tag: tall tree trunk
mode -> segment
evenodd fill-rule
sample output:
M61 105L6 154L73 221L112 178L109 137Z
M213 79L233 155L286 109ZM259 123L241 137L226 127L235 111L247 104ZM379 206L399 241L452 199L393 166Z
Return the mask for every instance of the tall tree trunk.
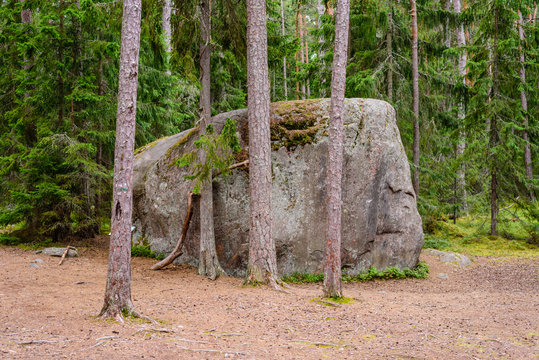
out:
M525 89L526 82L525 67L525 57L523 48L525 36L524 36L522 13L518 11L519 20L518 24L520 41L521 43L519 47L520 54L519 58L520 64L519 75L523 88L520 93L521 104L524 114L523 124L524 128L522 135L524 142L524 161L526 174L526 178L531 182L533 179L533 174L531 153L527 129L528 127L528 114L527 99ZM529 195L531 200L536 200L532 190Z
M248 108L249 138L249 185L250 205L249 258L247 270L247 282L256 283L269 283L276 288L278 283L275 245L272 236L271 201L272 180L270 134L270 110L267 53L266 6L265 0L247 0L247 62Z
M21 20L23 24L32 24L33 20L32 18L32 14L30 9L23 9L21 12ZM24 63L23 68L25 72L29 72L33 62L33 59L29 59L25 57L24 59ZM25 91L24 95L24 99L26 99L30 97L30 93ZM22 3L26 2L24 1L26 0L18 0ZM24 111L28 112L28 108Z
M140 37L141 9L141 0L124 0L121 39L121 46L116 134L111 230L108 272L104 303L100 316L122 319L122 309L133 315L138 315L133 306L131 296L131 236L133 191L132 190L136 108Z
M498 236L497 224L498 206L498 197L497 193L498 189L497 172L497 157L494 149L498 144L497 114L495 111L492 115L490 122L490 145L489 143L490 153L491 189L491 236ZM499 8L495 5L494 12L494 28L493 51L492 74L492 97L495 101L499 93L499 76L498 61L499 61L498 48Z
M386 38L386 48L388 60L387 79L387 94L389 102L393 102L393 54L392 50L393 44L392 46L393 36L393 7L392 4L388 14L388 30Z
M299 30L300 52L300 60L302 64L305 64L305 59L304 40L304 36L303 19L303 15L300 10L298 14L299 25ZM304 101L306 93L305 81L306 80L302 79L301 84L301 97ZM303 66L302 65L302 74L304 70Z
M343 137L344 105L346 73L350 0L337 0L337 11L335 25L335 40L334 57L332 71L332 85L329 132L329 152L327 166L327 219L323 292L325 297L342 297L341 270L341 224L342 206L341 202L342 192Z
M459 22L457 33L457 45L460 49L460 52L458 62L458 68L459 78L462 83L463 87L466 85L467 54L465 48L465 36L463 24ZM464 131L464 121L466 112L464 95L461 95L459 99L458 108L458 121L459 131L456 149L457 158L458 157L462 158L466 145L465 141L466 135ZM461 210L467 213L468 209L466 196L467 198L465 179L465 164L463 160L461 166L457 171L457 195L461 206ZM453 0L453 4L454 12L459 16L461 12L461 5L460 0Z
M413 186L416 196L419 196L419 135L420 137L419 128L419 102L418 71L418 36L417 21L416 0L410 0L411 12L412 43L412 75L413 97L413 111L414 115L413 124L414 129L413 144L413 162L414 166L413 179Z
M284 100L288 100L287 76L287 59L285 55L283 58L283 74L284 94ZM284 38L286 34L285 25L284 5L283 0L281 0L281 34Z
M200 201L200 242L199 265L198 270L199 274L207 276L213 280L224 273L218 260L215 244L213 209L212 175L210 170L209 180L204 184ZM200 98L201 134L205 133L206 126L211 122L210 71L211 33L211 0L200 0L199 5L201 17L200 21L201 29L200 58L200 75L201 87ZM200 156L202 162L206 162L206 155L204 151L201 151Z
M320 34L318 38L318 43L319 47L318 50L318 56L320 63L319 74L320 80L319 93L319 97L323 98L326 97L325 78L324 73L325 75L325 63L324 61L325 53L323 48L324 40L323 36ZM320 33L322 26L322 18L321 18L325 11L325 7L321 0L317 0L317 15L318 13L317 22L317 29Z
M64 98L65 94L64 87L63 71L58 69L58 96L59 100L58 113L58 128L61 128L63 124L64 112ZM64 1L60 0L59 7L59 24L58 47L58 59L60 64L63 64L63 47L64 25L64 17L63 13L64 7Z
M304 41L305 47L305 62L307 65L309 64L308 45L307 35L307 31L305 29L305 43ZM310 98L310 82L309 77L307 77L306 82L306 92L307 90L306 97L309 98Z
M172 9L171 0L163 0L162 17L162 29L164 45L166 56L166 73L171 76L170 63L170 58L172 50L171 45L171 17Z

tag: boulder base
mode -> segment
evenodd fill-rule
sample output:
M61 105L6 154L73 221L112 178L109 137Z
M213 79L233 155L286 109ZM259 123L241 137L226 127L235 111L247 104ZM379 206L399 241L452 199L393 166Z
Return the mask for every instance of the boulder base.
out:
M416 198L411 184L408 160L397 129L394 109L384 101L361 99L346 99L344 145L342 243L342 265L348 273L354 274L373 266L381 270L392 265L401 268L416 266L423 243L422 223L416 206ZM329 99L273 103L271 116L273 188L272 193L273 236L276 246L278 266L281 275L302 272L321 272L324 251L326 219L326 166L328 146ZM136 154L134 188L134 242L148 244L157 252L167 253L171 251L180 235L187 208L187 195L193 188L192 182L183 179L189 170L175 166L174 162L183 154L194 149L193 143L198 137L198 129L194 128L146 146ZM248 190L248 169L236 169L227 180L215 179L213 184L216 245L220 263L230 275L244 275L248 258L249 207ZM242 148L238 161L246 159L248 148L247 110L243 109L215 116L211 119L217 131L221 130L227 117L237 121ZM181 257L176 261L198 265L199 225L198 204L195 204L195 211Z

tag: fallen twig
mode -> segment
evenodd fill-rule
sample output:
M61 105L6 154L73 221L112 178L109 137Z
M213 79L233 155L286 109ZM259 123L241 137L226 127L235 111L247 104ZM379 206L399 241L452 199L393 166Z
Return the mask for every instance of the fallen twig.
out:
M56 343L60 342L56 340L29 340L31 341L20 342L16 343L19 345L23 345L38 344Z
M179 349L188 351L199 352L209 352L227 354L233 354L246 355L247 353L245 352L228 350L224 350L206 349L194 349L182 347L178 347Z
M249 160L245 160L245 161L238 163L232 165L228 167L228 170L231 170L242 166L246 166L249 164ZM214 178L220 175L223 171L216 171L216 172L212 174L212 178Z
M170 340L177 341L179 341L193 343L209 344L216 345L210 342L205 341L193 340L181 338L174 338Z
M69 245L68 245L63 253L63 254L58 264L58 265L62 265L62 264L66 257L70 249L76 250L76 248Z
M113 336L108 336L97 338L96 341L108 340L120 337L116 335Z

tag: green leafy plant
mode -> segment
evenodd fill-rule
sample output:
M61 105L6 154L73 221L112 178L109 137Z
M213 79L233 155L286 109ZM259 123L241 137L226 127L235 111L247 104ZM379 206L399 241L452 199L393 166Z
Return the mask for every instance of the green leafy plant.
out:
M164 254L159 253L159 254L155 253L149 246L143 245L135 245L131 247L131 256L134 257L145 257L160 260L164 259Z
M193 193L200 194L204 187L212 178L215 173L227 177L230 172L229 167L234 163L235 159L234 154L238 153L241 149L237 132L236 122L228 118L220 134L216 134L214 127L210 123L206 128L205 133L201 135L199 139L194 142L197 151L190 152L185 154L176 161L176 165L182 167L189 166L193 173L184 178L195 181ZM200 157L200 149L205 153L205 162Z

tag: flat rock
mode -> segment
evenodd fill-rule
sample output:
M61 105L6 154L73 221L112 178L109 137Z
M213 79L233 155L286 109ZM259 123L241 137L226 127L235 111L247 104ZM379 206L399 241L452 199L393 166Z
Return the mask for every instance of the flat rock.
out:
M439 273L438 276L440 279L447 280L449 279L448 275L445 273Z
M41 250L41 253L47 255L51 256L60 257L62 256L66 249L67 248L57 247L48 247L50 248L45 248ZM66 257L75 257L79 256L77 251L73 249L69 249L68 253L67 253Z
M381 270L391 266L402 268L416 266L423 243L422 226L411 181L409 164L396 123L395 110L387 102L370 99L345 99L344 137L342 241L341 261L348 274L355 274L373 266ZM275 103L271 105L272 176L273 180L272 199L273 238L275 242L279 274L286 275L295 272L321 272L325 243L326 213L326 182L328 143L329 98ZM168 138L159 140L136 152L134 168L134 243L148 244L156 253L170 253L180 235L187 208L187 195L193 188L192 182L184 179L190 169L174 166L176 160L187 152L195 150L194 141L198 139L198 129L194 128ZM244 275L248 259L249 219L249 185L248 170L240 168L234 170L227 180L216 178L213 183L215 233L217 254L222 267L231 275ZM199 204L195 200L193 216L181 256L176 262L198 265L200 231ZM236 121L243 150L237 161L245 160L248 152L247 108L213 116L212 122L216 131L221 131L227 118Z
M471 265L472 261L466 256L458 253L448 252L432 249L425 249L424 252L429 255L436 256L441 262L460 266L461 267L465 267Z

